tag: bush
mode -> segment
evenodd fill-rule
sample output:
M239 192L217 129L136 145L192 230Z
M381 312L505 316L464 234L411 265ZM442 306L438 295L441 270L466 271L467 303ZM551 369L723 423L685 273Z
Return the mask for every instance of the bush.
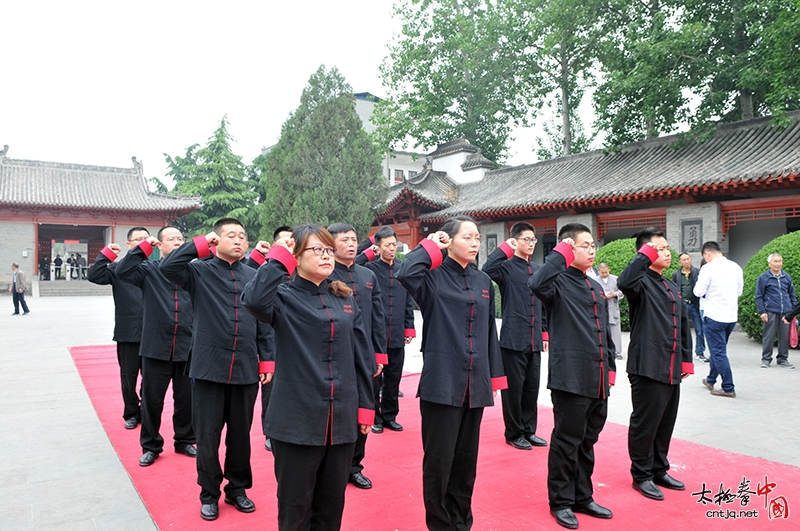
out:
M628 238L614 241L601 247L597 252L595 263L595 267L600 263L604 262L608 264L610 273L618 277L636 253L634 238ZM630 331L630 323L629 308L627 299L623 298L620 302L620 316L621 330L626 331ZM663 276L670 279L674 271L680 267L678 260L678 253L673 252L672 261L671 266L663 271Z
M762 338L763 326L756 308L755 299L755 293L757 278L768 269L767 257L773 253L779 253L783 258L784 265L783 270L790 275L795 283L795 289L799 289L797 283L800 278L800 232L794 232L776 238L769 242L750 258L743 269L744 279L743 292L739 300L738 322L744 332L751 338L760 342Z

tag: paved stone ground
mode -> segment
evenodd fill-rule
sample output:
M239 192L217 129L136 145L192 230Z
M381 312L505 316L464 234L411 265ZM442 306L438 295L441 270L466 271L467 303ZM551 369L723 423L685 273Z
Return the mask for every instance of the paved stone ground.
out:
M69 346L111 344L113 325L113 301L111 297L75 297L29 298L30 316L12 316L11 298L0 297L0 302L6 302L7 312L1 315L2 345L0 352L0 483L0 527L5 531L34 529L38 531L71 530L156 530L155 526L97 418L68 350ZM760 368L760 346L739 333L733 333L729 350L738 397L734 399L712 397L699 381L707 374L707 364L696 363L697 374L683 382L681 407L675 432L677 438L800 467L800 369ZM622 364L610 401L609 421L626 424L630 413L629 387ZM422 364L418 337L407 349L406 371L418 372ZM544 369L539 403L550 406ZM798 351L790 351L790 361L800 364ZM421 336L422 322L417 313L417 329Z

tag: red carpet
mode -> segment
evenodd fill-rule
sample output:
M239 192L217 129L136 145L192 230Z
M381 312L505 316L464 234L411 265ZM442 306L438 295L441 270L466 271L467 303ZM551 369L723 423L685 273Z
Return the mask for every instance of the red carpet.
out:
M728 452L674 439L670 455L674 476L687 484L686 492L665 491L665 502L649 501L631 489L625 426L608 423L596 447L595 500L614 511L614 519L603 521L579 514L580 529L625 531L642 529L644 525L653 530L692 529L758 530L763 529L800 529L800 468ZM199 516L199 504L194 460L172 452L171 391L168 395L162 427L166 450L151 468L138 467L141 451L138 441L139 430L124 430L115 349L114 345L73 347L71 353L100 420L155 522L161 530L232 529L237 528L276 529L277 512L271 454L265 451L260 422L260 399L257 403L252 435L254 487L247 492L257 505L257 512L245 515L220 502L220 519L205 523ZM376 486L367 492L348 485L343 530L390 531L420 531L425 530L421 480L422 455L418 403L414 397L418 375L410 375L403 379L400 420L406 431L369 435L364 473ZM481 452L473 505L476 531L505 531L539 529L562 530L549 514L546 489L547 448L524 452L504 444L501 409L499 405L485 410L482 428ZM552 424L552 410L541 406L539 434L549 440ZM783 502L789 509L789 519L769 519L770 508L779 508ZM743 477L750 481L749 503L738 493ZM723 492L730 490L727 502L714 503L722 485ZM703 482L711 503L699 503ZM774 485L768 494L755 492L767 482ZM709 516L710 511L722 511L729 519ZM739 511L757 511L758 516L746 518Z

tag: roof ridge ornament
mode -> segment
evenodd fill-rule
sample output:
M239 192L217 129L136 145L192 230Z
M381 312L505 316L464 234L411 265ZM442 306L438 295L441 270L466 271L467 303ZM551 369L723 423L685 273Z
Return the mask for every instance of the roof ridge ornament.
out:
M136 156L132 156L131 158L135 170L138 174L143 175L143 164L139 161L138 161Z
M0 161L5 161L6 158L7 160L7 155L9 148L8 144L4 145L2 150L0 150Z

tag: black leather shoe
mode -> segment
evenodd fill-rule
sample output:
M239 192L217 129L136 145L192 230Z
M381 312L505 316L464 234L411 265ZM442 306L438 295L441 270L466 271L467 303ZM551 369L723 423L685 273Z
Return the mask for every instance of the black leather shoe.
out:
M673 478L665 473L664 475L656 478L652 481L657 485L668 489L681 491L685 490L685 484Z
M525 436L532 446L539 447L546 447L548 443L543 439L539 437L534 434L532 434L532 435Z
M644 496L651 499L660 501L664 499L663 492L655 485L653 481L650 480L639 483L635 482L632 483L632 487L639 492Z
M216 520L218 517L219 511L217 503L212 503L210 504L202 504L200 514L202 519L209 521Z
M267 451L271 452L273 451L272 446L272 442L270 438L266 438L265 444L265 448Z
M398 423L395 421L389 421L383 423L383 427L392 431L397 431L395 432L403 431L403 426Z
M239 511L245 513L249 513L254 512L256 508L253 501L244 495L239 495L231 498L226 495L224 499L225 503L233 506Z
M596 518L609 519L613 516L613 512L593 501L586 505L574 505L572 509L574 513L582 513Z
M372 489L372 482L361 473L357 472L349 476L349 482L358 488L363 489Z
M512 440L506 440L507 443L515 448L522 450L532 450L532 446L530 442L522 436Z
M378 424L371 426L371 431L374 433L379 434L383 433L384 429L385 428L381 425L376 425Z
M397 393L398 398L404 397L404 393L402 391L398 391L398 395Z
M128 430L134 429L138 426L139 422L138 418L132 417L125 421L125 426L124 424L125 429L130 429Z
M191 444L183 444L174 448L176 453L185 455L189 457L196 458L197 456L197 452L195 446Z
M158 454L151 451L145 451L141 457L139 461L139 466L146 467L152 465L157 458L158 458Z
M550 513L555 519L558 524L566 528L573 529L577 529L579 524L577 519L575 515L571 509L567 508L566 509L556 510L550 510Z

